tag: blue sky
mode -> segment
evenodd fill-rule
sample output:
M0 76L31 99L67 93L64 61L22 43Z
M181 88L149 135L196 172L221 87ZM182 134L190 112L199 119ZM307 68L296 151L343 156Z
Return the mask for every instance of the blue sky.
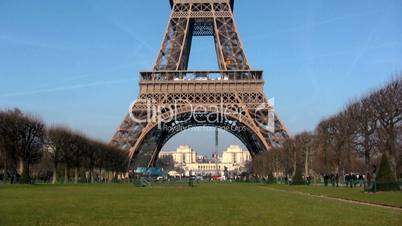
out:
M138 93L138 71L152 69L170 13L168 0L131 1L81 0L58 1L48 0L0 0L0 108L16 107L39 115L49 124L64 124L88 134L93 137L108 141ZM385 83L393 75L402 71L402 1L398 0L307 0L303 1L237 0L235 4L235 17L248 59L254 69L263 69L265 73L265 90L268 97L274 97L277 111L292 134L313 129L320 119L340 110L350 101ZM190 62L190 69L203 69L216 68L212 39L194 39ZM188 143L201 152L209 152L213 147L207 140L213 141L213 131L185 132L174 137L165 148L173 149L180 143ZM229 135L222 135L221 147L240 142Z

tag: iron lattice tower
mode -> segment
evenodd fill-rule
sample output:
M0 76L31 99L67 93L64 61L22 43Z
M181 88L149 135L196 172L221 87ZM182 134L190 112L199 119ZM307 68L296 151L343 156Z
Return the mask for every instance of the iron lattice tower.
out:
M284 139L288 137L287 130L273 111L272 107L265 96L263 89L264 84L262 71L251 70L250 66L246 57L233 16L233 8L234 0L170 0L172 11L157 59L152 71L146 72L140 72L140 92L139 97L130 107L130 112L125 118L112 139L113 144L129 151L131 166L153 166L163 145L174 135L188 128L198 126L211 126L223 128L237 137L243 142L252 155L265 151L269 151L272 147L280 145ZM218 62L219 70L210 70L196 71L188 70L188 66L192 36L213 36L215 41L215 48ZM268 129L270 120L273 128Z

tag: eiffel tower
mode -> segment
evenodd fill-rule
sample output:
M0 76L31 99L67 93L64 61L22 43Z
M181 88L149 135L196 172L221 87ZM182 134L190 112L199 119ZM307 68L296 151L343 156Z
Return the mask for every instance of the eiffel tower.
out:
M234 135L241 140L253 156L278 146L288 137L288 132L275 113L272 105L265 96L263 89L264 84L263 71L252 70L245 54L233 16L234 0L170 0L171 14L158 56L152 71L140 72L140 89L139 98L133 102L127 115L113 137L111 143L128 151L130 160L130 167L143 166L147 167L154 166L163 145L174 135L189 128L201 126L208 126L221 128ZM215 43L215 47L219 70L189 70L188 65L191 46L193 36L213 36Z

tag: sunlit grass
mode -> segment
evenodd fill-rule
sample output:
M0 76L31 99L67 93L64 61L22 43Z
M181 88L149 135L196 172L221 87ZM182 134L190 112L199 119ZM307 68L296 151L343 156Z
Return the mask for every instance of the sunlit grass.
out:
M145 225L298 225L402 225L402 211L347 203L268 189L264 186L256 184L200 184L193 188L189 187L185 184L163 185L141 188L128 184L111 184L109 185L38 185L0 185L0 225Z
M382 192L372 193L364 192L362 188L358 187L354 188L342 187L334 187L330 186L326 187L322 186L299 186L277 185L269 185L274 188L278 189L294 191L298 191L310 194L319 195L324 195L329 197L340 198L358 201L391 206L400 207L402 208L402 192Z

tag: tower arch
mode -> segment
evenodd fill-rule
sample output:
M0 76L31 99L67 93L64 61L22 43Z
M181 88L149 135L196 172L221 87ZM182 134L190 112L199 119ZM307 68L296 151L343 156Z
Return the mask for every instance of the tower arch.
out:
M156 61L152 71L140 72L140 91L139 96L130 107L129 112L119 127L112 139L111 143L127 151L132 166L151 166L155 163L157 155L164 144L174 135L181 131L180 128L203 126L221 127L239 138L253 154L269 150L275 146L279 146L288 136L287 130L275 112L273 106L264 95L264 86L263 71L252 70L245 54L233 16L233 0L170 0L172 11ZM217 55L219 70L187 70L191 46L191 40L193 36L213 36ZM231 127L241 128L241 131L231 130Z

